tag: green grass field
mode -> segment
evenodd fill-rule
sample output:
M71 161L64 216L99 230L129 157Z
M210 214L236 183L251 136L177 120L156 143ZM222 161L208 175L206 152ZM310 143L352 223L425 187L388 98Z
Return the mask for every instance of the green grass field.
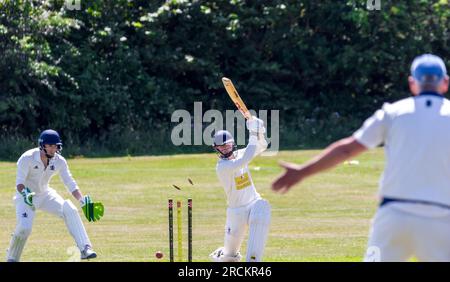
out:
M91 195L95 201L102 201L105 206L105 216L100 222L89 223L83 218L90 238L99 256L95 261L157 261L154 254L159 250L165 255L161 261L168 261L168 224L167 201L169 197L183 201L184 240L187 238L187 216L186 199L193 197L193 261L208 261L208 254L223 244L226 205L224 192L217 179L215 172L216 154L199 154L169 156L80 159L69 159L69 166L83 193ZM360 261L364 252L371 219L376 209L377 201L377 185L384 163L382 149L366 152L358 158L360 165L343 165L309 179L283 196L270 191L270 183L281 171L277 164L278 160L304 162L319 151L284 151L273 157L258 157L250 165L254 182L258 190L272 204L272 223L265 254L265 261ZM32 231L22 256L22 261L69 261L75 245L62 220L38 210ZM1 261L5 258L11 234L15 227L15 209L12 200L15 182L15 162L0 162L0 216L1 222L0 237ZM63 197L73 199L58 177L54 177L51 184ZM187 239L184 243L184 260L187 258ZM181 191L172 188L173 184L182 187ZM240 251L245 255L246 243ZM188 182L188 178L192 179L194 187Z

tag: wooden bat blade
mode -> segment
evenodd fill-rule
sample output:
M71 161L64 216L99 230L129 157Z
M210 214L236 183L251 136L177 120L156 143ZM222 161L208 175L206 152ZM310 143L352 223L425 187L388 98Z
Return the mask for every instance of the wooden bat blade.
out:
M251 115L245 104L239 95L231 80L223 76L222 81L227 92L233 102L236 106L237 108L243 115L246 119L251 119Z

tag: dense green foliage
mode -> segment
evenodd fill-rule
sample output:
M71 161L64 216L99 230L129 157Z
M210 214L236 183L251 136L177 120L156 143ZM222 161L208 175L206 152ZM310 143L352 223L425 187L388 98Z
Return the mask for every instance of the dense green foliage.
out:
M19 152L36 140L40 130L51 127L60 131L71 154L140 154L194 150L190 148L177 148L170 143L171 115L175 109L193 110L193 101L203 101L203 109L234 109L223 88L220 78L226 76L232 78L250 109L280 109L281 144L283 148L292 147L319 146L350 133L369 115L385 101L393 101L408 95L407 80L410 62L419 53L430 52L449 58L449 25L450 9L448 0L403 0L395 1L381 0L381 10L367 10L365 1L247 1L241 0L213 1L81 0L81 10L67 10L62 0L33 1L27 0L1 0L0 6L0 134L2 141L0 156L5 157Z

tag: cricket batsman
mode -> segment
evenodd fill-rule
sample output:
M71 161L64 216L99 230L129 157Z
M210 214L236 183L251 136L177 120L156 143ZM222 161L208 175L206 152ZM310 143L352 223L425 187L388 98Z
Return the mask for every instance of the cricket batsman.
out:
M17 163L16 192L14 199L16 210L17 225L12 237L9 248L7 252L7 262L18 262L20 258L26 242L31 232L34 218L37 210L42 210L57 216L63 219L70 233L74 239L81 253L81 259L92 259L97 256L96 252L92 249L92 245L89 239L76 207L70 200L65 200L53 189L49 187L50 179L58 172L67 189L79 203L88 221L98 221L103 215L104 210L102 203L93 203L89 196L83 196L77 184L72 177L65 158L61 156L62 144L59 134L55 130L48 129L41 133L38 141L39 147L25 152L19 159Z
M227 214L225 232L224 246L217 249L210 255L211 259L216 262L239 262L241 258L239 251L244 238L248 226L249 232L246 257L246 262L257 262L261 261L267 238L269 229L271 213L271 207L267 200L261 198L260 194L256 190L248 166L251 160L256 156L266 150L268 144L264 136L265 130L263 120L253 117L247 122L247 126L250 133L249 142L245 149L237 150L235 142L231 134L227 131L222 130L217 132L214 137L213 147L217 151L219 158L216 168L217 175L224 188L227 199Z
M449 89L449 79L445 65L442 59L434 55L426 54L415 58L411 66L411 74L408 79L410 90L413 96L391 104L387 103L364 122L363 126L351 136L333 143L319 155L307 163L300 165L285 163L281 165L287 170L272 184L272 189L279 192L286 192L296 184L308 177L332 167L365 151L383 144L386 158L385 169L380 181L379 193L380 197L379 207L372 223L365 261L405 261L414 256L421 261L450 261L450 101L443 96Z

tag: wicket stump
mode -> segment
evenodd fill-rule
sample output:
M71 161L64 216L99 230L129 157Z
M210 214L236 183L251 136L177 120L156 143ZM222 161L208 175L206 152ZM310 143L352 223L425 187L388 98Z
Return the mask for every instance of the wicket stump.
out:
M182 231L183 233L182 227L183 223L182 222L182 202L177 200L177 235L178 261L183 261L183 236ZM170 258L170 262L174 262L174 250L173 243L174 245L173 230L173 199L168 199L169 225L169 244ZM192 205L192 200L190 197L187 202L188 214L188 262L192 262L193 251L192 250Z

